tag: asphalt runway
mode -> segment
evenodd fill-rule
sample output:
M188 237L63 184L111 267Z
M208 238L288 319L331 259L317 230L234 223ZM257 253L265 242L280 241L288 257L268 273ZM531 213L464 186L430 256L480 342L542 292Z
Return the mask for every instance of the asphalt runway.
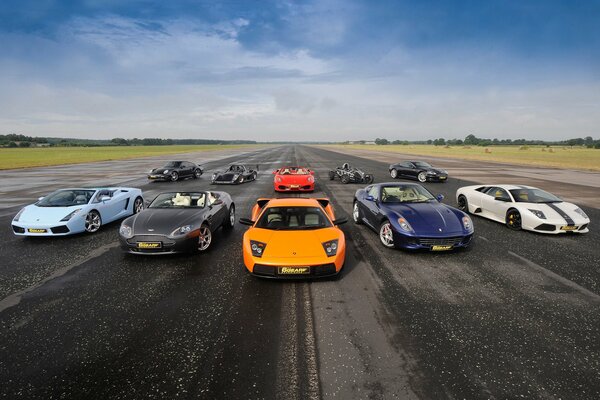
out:
M474 216L475 238L471 248L450 253L413 253L383 248L374 232L350 222L342 226L348 242L346 263L338 279L307 282L264 281L247 275L242 265L241 240L245 227L239 224L230 232L217 231L207 254L158 257L139 257L123 254L118 246L118 222L107 225L95 234L56 238L25 238L13 236L9 222L23 202L6 200L0 222L2 264L0 282L0 395L4 398L172 399L177 398L226 399L353 399L538 398L587 399L600 398L600 235L594 221L600 221L600 210L581 205L592 221L589 234L553 236L511 231L500 224ZM236 186L211 186L208 173L200 179L169 183L148 183L142 178L147 171L130 168L127 181L143 189L147 199L174 188L228 191L235 200L238 217L248 216L257 197L273 196L271 170L284 164L304 164L316 170L317 186L314 196L330 196L338 216L350 216L353 194L361 185L328 181L327 170L346 161L374 173L376 182L390 181L385 162L304 146L283 146L224 156L206 163L207 172L238 161L261 166L258 181ZM453 205L456 188L472 183L452 175L447 183L425 183L434 194L445 194L445 203ZM34 184L12 194L25 200L37 195L40 187ZM60 181L46 184L47 191L60 187ZM87 181L87 186L98 184L100 178Z

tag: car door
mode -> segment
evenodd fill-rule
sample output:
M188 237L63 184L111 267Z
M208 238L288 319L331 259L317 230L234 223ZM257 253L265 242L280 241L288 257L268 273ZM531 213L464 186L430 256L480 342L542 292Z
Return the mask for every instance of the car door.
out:
M227 206L223 200L219 198L219 194L211 192L207 192L207 197L206 202L208 210L207 211L207 219L213 228L219 227L224 221L227 216L228 218L228 211Z
M100 190L93 201L97 206L100 212L103 224L114 220L126 214L126 209L125 207L128 201L129 197L128 193L120 191ZM110 197L106 200L102 200L103 197Z
M503 223L505 220L506 213L512 205L512 199L509 193L505 189L498 187L489 187L482 198L482 210L488 218L490 218Z
M403 162L398 165L398 175L404 177L410 177L411 175L411 171L414 165L410 162Z
M368 189L363 203L364 207L363 215L366 219L369 225L375 228L377 228L379 224L379 217L380 213L379 206L379 186L373 186ZM371 200L366 199L370 196L373 199Z

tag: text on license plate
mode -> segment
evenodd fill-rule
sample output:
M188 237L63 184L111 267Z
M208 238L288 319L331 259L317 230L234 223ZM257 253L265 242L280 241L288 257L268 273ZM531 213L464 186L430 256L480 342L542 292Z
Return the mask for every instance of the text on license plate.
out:
M290 274L309 274L310 272L310 268L308 267L279 267L278 270L279 274L285 275Z
M562 225L561 230L568 231L576 230L578 228L575 226L563 226Z
M162 243L160 242L140 242L137 244L138 248L147 249L161 248L162 247Z
M450 250L454 247L451 245L433 245L431 248L432 251L445 251Z
M33 228L28 228L28 232L31 233L47 233L47 229Z

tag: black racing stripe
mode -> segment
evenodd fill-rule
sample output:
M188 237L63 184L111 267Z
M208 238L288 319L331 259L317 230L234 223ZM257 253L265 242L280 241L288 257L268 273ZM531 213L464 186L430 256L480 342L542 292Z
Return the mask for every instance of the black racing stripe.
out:
M549 207L556 211L559 215L564 218L567 223L568 226L574 226L575 224L574 222L568 214L564 211L558 207L553 203L546 203Z

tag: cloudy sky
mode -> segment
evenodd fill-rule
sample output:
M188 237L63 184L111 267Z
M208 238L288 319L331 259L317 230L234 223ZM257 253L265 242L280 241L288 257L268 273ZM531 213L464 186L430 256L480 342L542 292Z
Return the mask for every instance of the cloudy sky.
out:
M30 135L91 138L136 137L251 139L262 140L352 140L382 137L393 139L462 138L471 132L481 137L559 139L600 134L600 1L507 0L433 1L317 0L313 1L85 0L1 0L0 5L0 134L19 133Z

